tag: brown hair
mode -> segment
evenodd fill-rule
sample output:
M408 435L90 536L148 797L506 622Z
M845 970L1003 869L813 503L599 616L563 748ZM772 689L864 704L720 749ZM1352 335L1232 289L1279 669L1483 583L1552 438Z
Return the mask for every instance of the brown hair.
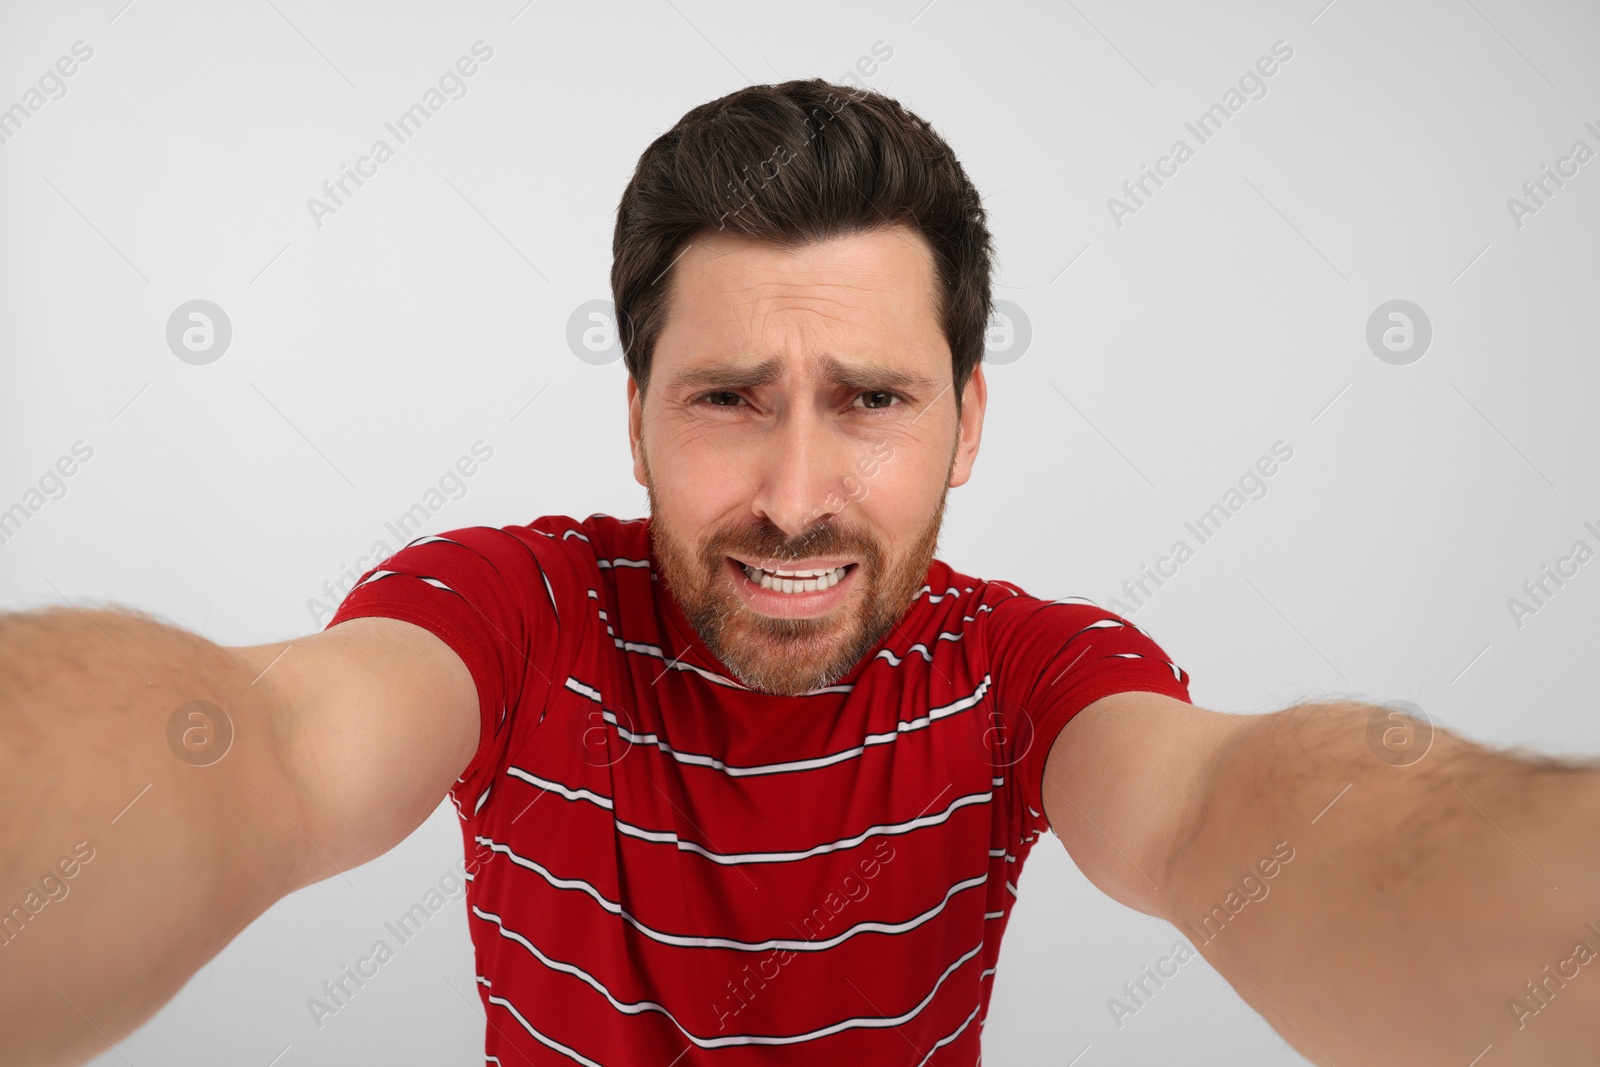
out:
M613 242L612 289L627 370L643 392L670 295L669 269L687 239L710 227L792 247L903 222L921 234L932 247L944 333L952 354L953 385L958 409L966 382L984 355L984 336L991 310L992 241L979 195L946 141L924 120L883 94L812 79L748 87L692 109L645 150L619 204Z

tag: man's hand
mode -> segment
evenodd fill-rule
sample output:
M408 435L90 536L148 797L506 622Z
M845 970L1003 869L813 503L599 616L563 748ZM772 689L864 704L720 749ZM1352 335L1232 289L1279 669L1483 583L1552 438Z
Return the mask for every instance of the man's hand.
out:
M1600 769L1521 753L1500 753L1365 704L1306 704L1268 715L1220 715L1156 694L1126 693L1102 699L1080 712L1057 737L1042 784L1050 823L1088 879L1124 904L1169 920L1278 1032L1313 1063L1463 1067L1592 1063L1600 1035L1600 961L1600 902ZM1432 741L1396 760L1376 741L1385 731L1410 730Z

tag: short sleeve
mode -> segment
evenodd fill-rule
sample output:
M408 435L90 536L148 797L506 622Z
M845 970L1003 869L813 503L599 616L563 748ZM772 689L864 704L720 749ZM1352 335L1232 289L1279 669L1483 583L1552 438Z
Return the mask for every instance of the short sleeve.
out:
M476 751L451 792L462 818L478 814L487 801L491 785L507 758L513 734L524 738L537 728L576 651L577 608L585 599L578 561L564 540L529 527L471 527L417 539L363 575L345 597L327 626L360 617L388 617L427 628L456 652L471 673L479 698L480 734Z
M1189 702L1188 676L1149 635L1125 618L1080 599L1045 601L1021 594L994 606L988 628L994 713L1000 716L1011 747L1001 756L1018 785L1026 814L1021 816L1023 829L1042 832L1047 826L1042 798L1042 780L1047 758L1058 733L1077 712L1102 697L1124 691L1154 692Z

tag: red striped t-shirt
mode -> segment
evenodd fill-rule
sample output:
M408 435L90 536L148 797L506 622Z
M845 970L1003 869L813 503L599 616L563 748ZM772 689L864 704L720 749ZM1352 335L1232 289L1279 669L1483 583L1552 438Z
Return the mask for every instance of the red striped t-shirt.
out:
M676 1067L870 1063L930 1067L976 1064L999 951L1025 858L1047 825L1040 793L1044 762L1059 728L1088 703L1116 691L1145 690L1188 700L1188 676L1137 626L1084 600L1037 600L1010 583L966 577L936 559L904 620L839 683L801 697L774 696L742 687L704 645L658 578L647 519L540 517L527 526L475 527L419 538L361 577L328 625L361 616L388 616L421 625L443 639L469 667L480 699L480 746L451 791L468 854L482 858L466 894L490 1063Z

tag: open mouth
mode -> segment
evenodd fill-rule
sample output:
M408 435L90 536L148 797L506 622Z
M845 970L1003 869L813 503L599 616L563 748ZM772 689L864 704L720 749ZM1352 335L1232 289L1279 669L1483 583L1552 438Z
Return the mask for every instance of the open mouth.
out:
M838 584L856 564L849 564L829 569L791 569L777 568L766 570L734 560L752 583L767 591L790 594L824 591Z
M740 597L752 609L761 614L793 618L816 618L837 610L854 587L859 564L834 558L811 561L810 565L770 565L763 567L732 557L725 557L725 562Z

